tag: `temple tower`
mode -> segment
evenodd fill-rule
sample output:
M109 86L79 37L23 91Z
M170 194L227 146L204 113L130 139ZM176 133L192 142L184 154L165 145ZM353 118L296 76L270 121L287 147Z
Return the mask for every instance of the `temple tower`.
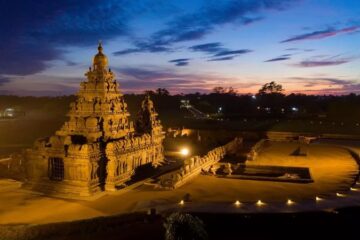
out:
M98 52L94 57L92 66L85 75L87 77L87 81L81 83L76 101L70 105L69 117L69 121L65 123L61 130L57 131L57 136L72 136L76 143L76 137L80 142L86 138L86 142L97 142L101 140L105 141L122 138L134 132L133 123L128 121L129 114L127 110L127 105L124 100L123 96L119 91L119 87L114 75L108 67L108 58L102 53L103 49L101 43L99 43Z

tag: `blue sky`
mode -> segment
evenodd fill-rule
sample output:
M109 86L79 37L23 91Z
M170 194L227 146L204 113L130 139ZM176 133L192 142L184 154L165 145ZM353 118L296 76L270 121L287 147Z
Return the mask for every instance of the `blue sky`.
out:
M255 93L265 82L274 81L282 83L287 93L324 94L345 94L360 91L360 1L346 0L152 0L61 0L57 1L39 0L0 0L1 57L0 64L0 94L33 95L37 96L73 94L77 91L79 82L84 80L84 73L91 64L92 57L96 52L97 42L101 39L112 69L116 74L123 92L136 92L163 87L169 89L171 93L208 92L216 86L233 87L240 93Z

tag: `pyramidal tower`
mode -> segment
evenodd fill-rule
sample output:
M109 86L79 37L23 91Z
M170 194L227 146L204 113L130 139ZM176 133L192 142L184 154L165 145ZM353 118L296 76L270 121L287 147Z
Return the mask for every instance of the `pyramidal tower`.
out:
M119 85L116 81L114 73L108 68L108 58L104 55L101 43L99 43L98 52L93 59L93 64L85 75L88 79L81 83L76 101L70 104L70 110L68 114L68 121L51 137L37 140L32 149L27 150L26 164L27 181L26 186L49 195L73 198L90 196L106 191L116 191L118 186L129 180L138 166L146 164L159 165L163 160L163 143L164 135L161 124L150 97L146 96L141 106L135 128L133 123L129 119L129 113L123 96L119 90Z

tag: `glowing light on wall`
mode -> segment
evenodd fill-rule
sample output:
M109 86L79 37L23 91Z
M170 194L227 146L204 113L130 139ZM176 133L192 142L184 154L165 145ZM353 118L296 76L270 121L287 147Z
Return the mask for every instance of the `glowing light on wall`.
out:
M288 199L286 204L288 205L292 205L296 203L290 199Z
M260 200L259 199L256 203L257 206L262 206L266 204Z
M180 150L180 154L183 156L188 156L190 152L188 148L183 148Z
M341 193L336 193L336 196L339 197L346 197L346 195Z
M323 200L324 199L317 196L315 198L315 200L318 202Z

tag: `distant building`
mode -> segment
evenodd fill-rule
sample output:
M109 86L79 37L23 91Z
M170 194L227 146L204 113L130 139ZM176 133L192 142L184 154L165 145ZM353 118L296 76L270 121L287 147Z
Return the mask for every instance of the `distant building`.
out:
M20 109L15 108L11 108L9 107L2 111L0 109L0 118L16 118L22 116L26 115L25 114L25 112L20 110Z
M117 187L130 179L137 167L146 164L159 165L163 160L163 144L164 134L162 130L162 126L149 96L145 98L140 109L135 129L129 118L129 113L123 96L119 91L119 86L115 79L114 73L108 68L108 59L103 53L103 49L100 42L98 51L93 60L93 65L86 74L87 81L81 83L76 101L70 104L69 119L53 136L36 141L33 148L27 151L26 169L28 181L26 185L33 189L51 195L66 197L75 197L90 196L105 191L116 191Z

